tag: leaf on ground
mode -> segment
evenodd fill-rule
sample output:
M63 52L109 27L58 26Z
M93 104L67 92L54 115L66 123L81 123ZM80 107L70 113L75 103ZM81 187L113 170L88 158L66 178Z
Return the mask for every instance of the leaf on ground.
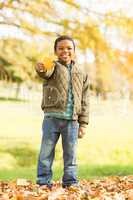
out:
M73 187L65 188L65 189L61 187L61 183L58 181L53 183L53 187L50 189L45 187L41 187L36 184L33 184L32 182L25 179L17 179L17 181L6 182L4 181L0 181L0 200L92 200L126 200L133 200L133 176L126 176L122 177L116 176L111 176L104 179L85 180L81 180L80 183L80 187Z

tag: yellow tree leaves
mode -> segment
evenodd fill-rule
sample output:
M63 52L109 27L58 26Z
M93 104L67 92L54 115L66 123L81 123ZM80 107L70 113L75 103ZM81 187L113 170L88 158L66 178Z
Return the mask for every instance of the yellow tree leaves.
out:
M118 49L115 53L115 54L117 57L117 62L119 66L120 72L126 77L129 82L129 83L133 83L133 53L131 52L125 51L121 52L123 51L118 51Z
M76 0L64 0L63 2L69 5L78 9L80 9L80 5L79 5L74 1Z
M1 11L0 15L2 18L1 24L6 24L22 29L22 31L28 31L31 35L36 35L43 34L41 35L45 36L45 28L44 31L37 25L40 23L42 23L41 20L44 20L44 25L45 23L45 22L53 19L56 17L56 13L54 7L50 4L48 0L43 1L41 0L39 2L33 1L28 1L24 0L26 1L6 1L5 3L1 3L0 5ZM50 32L50 30L48 34L46 30L46 35L51 33ZM6 17L9 15L10 15L10 17Z
M76 41L77 46L81 51L84 56L89 49L92 52L95 58L93 64L96 68L95 78L96 82L98 78L103 86L110 89L110 82L112 82L112 73L113 66L117 66L119 69L124 68L123 72L127 77L127 70L131 80L133 79L131 74L132 74L131 66L132 60L131 56L127 59L125 54L121 55L127 61L124 64L127 67L123 67L123 62L119 62L119 58L117 54L113 46L110 41L110 36L106 35L106 29L111 31L115 29L123 42L129 45L133 38L133 19L120 12L114 13L110 11L104 14L102 13L97 13L97 11L90 10L80 5L74 0L57 0L53 1L43 0L34 1L30 0L17 0L15 1L9 0L0 3L0 15L1 19L0 24L5 24L13 26L11 27L16 27L25 34L26 34L32 38L37 37L44 37L44 38L48 36L52 38L51 42L55 36L63 34L67 34L73 37ZM117 43L118 41L111 36L115 41ZM62 8L66 11L63 13ZM88 64L85 59L85 64ZM21 55L18 57L22 59ZM25 62L23 58L22 63ZM120 65L117 65L118 61ZM36 60L38 56L37 53ZM26 64L30 67L30 65Z
M5 73L7 73L10 78L10 80L14 80L12 81L19 80L24 81L29 80L27 79L34 80L35 78L35 73L34 66L37 59L36 57L38 54L38 52L35 44L28 43L17 39L6 39L2 41L0 41L0 60L4 60L8 63L5 63L1 64L5 71ZM28 49L27 47L28 44Z
M113 13L108 13L105 15L104 22L105 23L107 27L114 27L120 31L122 32L124 37L133 38L133 19L128 17L121 13L116 13L118 14L113 15Z

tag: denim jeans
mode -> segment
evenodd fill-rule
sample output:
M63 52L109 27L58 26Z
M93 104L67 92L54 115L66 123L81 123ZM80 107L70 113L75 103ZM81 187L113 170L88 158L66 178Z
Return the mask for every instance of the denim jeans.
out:
M43 133L41 147L38 161L37 182L40 185L49 185L51 184L52 174L52 164L54 159L55 151L55 147L58 140L61 134L62 140L63 155L64 167L64 172L63 176L62 181L63 186L67 186L78 183L77 179L77 175L76 154L76 148L77 144L78 132L79 125L77 121L73 121L69 120L59 119L52 117L44 117L42 128Z

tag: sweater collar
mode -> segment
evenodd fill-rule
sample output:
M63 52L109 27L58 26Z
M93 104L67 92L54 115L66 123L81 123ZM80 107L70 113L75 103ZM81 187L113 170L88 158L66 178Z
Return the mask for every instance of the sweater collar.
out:
M72 59L70 64L65 64L63 61L59 60L58 60L56 61L63 65L67 67L74 65L75 63Z

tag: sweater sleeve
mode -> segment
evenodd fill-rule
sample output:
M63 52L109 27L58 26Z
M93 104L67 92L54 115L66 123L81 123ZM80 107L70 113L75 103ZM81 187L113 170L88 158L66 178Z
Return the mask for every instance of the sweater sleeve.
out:
M49 70L44 70L46 71L42 70L44 71L40 71L35 68L35 69L37 73L41 78L46 79L46 80L50 78L54 72L55 67L53 67L53 68Z
M88 74L86 74L83 84L82 98L81 105L81 113L78 118L78 119L80 126L86 127L84 126L88 125L89 121L89 79Z

